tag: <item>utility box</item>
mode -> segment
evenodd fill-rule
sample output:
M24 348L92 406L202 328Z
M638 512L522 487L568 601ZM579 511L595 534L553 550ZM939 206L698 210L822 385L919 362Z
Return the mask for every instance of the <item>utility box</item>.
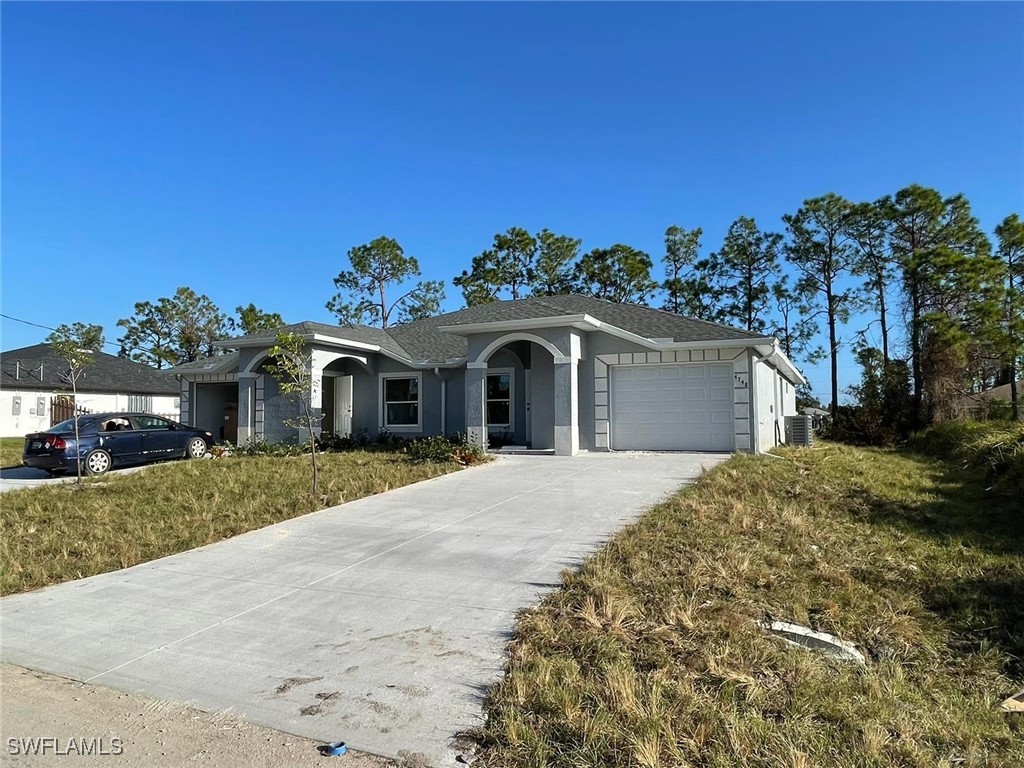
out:
M813 424L811 416L803 415L797 415L795 416L787 416L785 420L786 442L789 445L804 447L811 447L813 444Z

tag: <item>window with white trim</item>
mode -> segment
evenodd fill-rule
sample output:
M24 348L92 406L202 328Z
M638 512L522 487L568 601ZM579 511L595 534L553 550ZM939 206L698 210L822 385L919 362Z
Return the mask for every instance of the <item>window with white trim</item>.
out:
M420 426L420 418L421 374L410 375L382 376L381 383L382 397L382 427L389 430L418 430Z
M512 430L514 425L512 401L513 383L513 369L497 369L488 372L486 379L486 407L487 427L497 429Z

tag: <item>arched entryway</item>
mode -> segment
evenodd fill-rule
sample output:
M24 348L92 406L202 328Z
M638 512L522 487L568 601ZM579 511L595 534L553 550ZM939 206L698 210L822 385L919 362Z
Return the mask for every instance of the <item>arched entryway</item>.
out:
M337 355L334 360L324 365L320 373L321 381L321 433L342 437L349 437L355 432L372 431L370 424L364 423L366 414L373 412L366 404L376 402L376 393L373 389L374 380L365 358L348 355ZM363 402L363 408L356 410L356 401Z
M467 432L471 440L494 447L522 446L537 450L552 450L558 454L571 455L578 450L577 355L567 354L552 340L534 333L509 333L486 342L478 342L479 352L467 363L466 386ZM562 344L572 349L572 342Z

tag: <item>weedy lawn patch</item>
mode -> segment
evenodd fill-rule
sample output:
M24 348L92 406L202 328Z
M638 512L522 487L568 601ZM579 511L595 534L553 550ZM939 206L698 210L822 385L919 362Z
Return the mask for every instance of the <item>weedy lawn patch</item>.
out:
M564 572L562 588L519 618L504 679L488 694L482 760L492 766L661 766L847 768L870 766L1024 766L1024 721L996 710L999 701L1024 686L1024 541L1019 500L985 493L983 478L936 460L881 450L826 445L815 449L782 451L781 457L739 457L719 467L618 535L577 572ZM839 662L768 636L757 625L767 618L798 622L854 643L868 658L867 666Z
M6 594L122 568L217 541L319 509L459 470L457 462L418 462L403 454L378 451L321 454L320 498L310 498L308 457L241 457L208 461L185 461L157 465L127 476L106 476L88 481L80 491L67 484L4 493L0 505L3 535L0 539L0 592Z
M16 467L22 465L22 456L24 445L24 438L0 438L0 468Z

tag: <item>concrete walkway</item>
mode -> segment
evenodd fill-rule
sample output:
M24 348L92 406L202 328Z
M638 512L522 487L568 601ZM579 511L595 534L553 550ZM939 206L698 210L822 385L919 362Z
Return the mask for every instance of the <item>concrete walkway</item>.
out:
M325 510L199 549L124 570L1 600L2 659L9 663L132 692L184 702L205 710L228 709L256 724L323 741L344 740L354 748L395 758L400 751L423 753L432 765L454 765L451 736L481 722L481 702L487 688L500 674L516 611L559 583L559 571L573 566L641 511L728 456L717 454L595 454L572 458L517 456Z

